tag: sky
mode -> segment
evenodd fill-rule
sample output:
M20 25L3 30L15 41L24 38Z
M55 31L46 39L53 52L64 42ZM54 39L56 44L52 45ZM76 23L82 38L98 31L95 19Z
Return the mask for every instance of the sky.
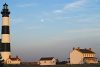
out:
M92 48L92 52L93 51L97 54L95 55L100 61L100 0L0 0L0 9L2 12L3 4L7 2L9 10L11 13L9 17L10 29L10 35L11 51L11 55L12 57L16 57L16 55L18 55L22 62L38 62L41 57L54 57L59 59L59 61L67 61L67 57L68 59L70 55L69 54L72 50L74 46L77 50L77 47L80 47L81 49L88 48L86 49ZM2 26L2 15L0 15L0 26ZM0 30L1 32L1 28ZM1 34L0 36L1 38Z

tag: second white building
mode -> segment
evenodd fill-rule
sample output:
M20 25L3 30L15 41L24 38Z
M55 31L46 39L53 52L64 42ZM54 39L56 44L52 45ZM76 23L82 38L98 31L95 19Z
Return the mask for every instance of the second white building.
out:
M42 65L56 65L56 59L53 57L43 57L45 58L41 58L39 64Z

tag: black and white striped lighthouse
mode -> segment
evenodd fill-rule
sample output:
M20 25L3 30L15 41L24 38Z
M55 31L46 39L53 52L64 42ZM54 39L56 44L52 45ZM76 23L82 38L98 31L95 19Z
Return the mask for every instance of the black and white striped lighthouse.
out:
M9 13L8 5L5 3L3 6L3 8L1 12L2 16L2 25L1 38L1 55L3 60L4 58L4 63L6 63L6 61L9 57L11 55L10 50L10 36L9 23L9 17L10 11Z

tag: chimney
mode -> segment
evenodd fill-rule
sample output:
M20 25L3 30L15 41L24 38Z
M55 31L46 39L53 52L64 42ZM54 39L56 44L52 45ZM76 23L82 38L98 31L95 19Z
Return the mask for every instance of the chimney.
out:
M18 56L15 57L18 58Z
M85 49L86 51L86 48Z
M89 51L91 51L91 48L89 48Z
M9 58L11 58L11 55L9 55Z
M80 51L80 47L78 47L79 52Z
M73 49L74 50L75 50L74 46Z

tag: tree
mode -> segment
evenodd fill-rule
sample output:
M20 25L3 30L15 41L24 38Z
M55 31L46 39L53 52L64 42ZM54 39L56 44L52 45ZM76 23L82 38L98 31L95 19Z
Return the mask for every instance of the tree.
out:
M56 60L57 63L59 63L58 57Z
M0 52L0 67L1 67L5 64L4 63L3 64L4 60L2 60L2 57Z

